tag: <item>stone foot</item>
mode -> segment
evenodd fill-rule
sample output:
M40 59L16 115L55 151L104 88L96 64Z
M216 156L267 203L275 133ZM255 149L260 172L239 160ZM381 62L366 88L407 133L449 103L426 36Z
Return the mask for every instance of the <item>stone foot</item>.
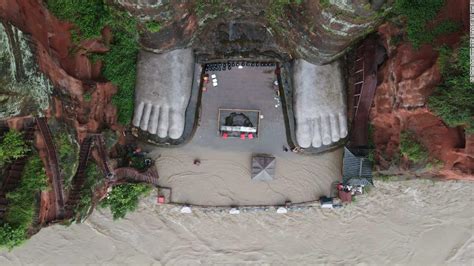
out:
M158 54L145 51L140 51L137 66L137 77L135 93L135 109L133 121L133 125L142 129L161 138L166 138L179 139L183 134L185 123L185 112L190 98L194 71L194 57L192 49L179 49L166 53Z
M326 65L315 65L301 59L295 61L293 68L294 106L294 112L296 120L296 139L299 146L303 148L327 146L332 144L347 136L347 122L346 107L344 95L344 83L339 61L334 62Z

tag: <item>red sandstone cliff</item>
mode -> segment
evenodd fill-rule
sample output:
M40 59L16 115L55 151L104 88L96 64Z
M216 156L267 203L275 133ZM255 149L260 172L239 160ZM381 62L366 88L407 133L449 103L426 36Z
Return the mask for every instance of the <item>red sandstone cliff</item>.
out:
M441 11L437 19L440 20L448 18L463 24L462 31L439 37L434 44L425 45L416 51L407 41L397 46L391 45L391 39L400 33L399 29L388 23L380 26L378 30L388 54L388 59L381 68L379 72L379 82L371 114L371 122L374 127L374 142L376 149L376 156L380 169L387 169L392 165L392 161L399 152L400 133L405 130L409 130L415 133L418 139L428 150L431 157L441 160L445 164L442 170L429 173L433 175L438 175L448 178L474 179L473 173L474 167L474 135L465 135L461 128L450 128L427 108L427 99L442 79L437 61L438 53L432 45L445 44L453 47L459 43L460 37L468 33L468 0L453 0Z
M84 41L77 45L72 43L70 34L71 24L60 21L51 15L40 0L2 0L0 4L0 17L5 21L14 25L24 32L30 35L36 47L36 56L41 71L48 75L55 86L56 91L52 108L57 118L63 118L80 133L95 132L102 126L117 128L116 121L116 109L111 103L111 96L116 92L116 88L112 84L94 81L100 79L101 64L100 60L94 64L86 57L89 52L100 53L107 52L106 40L110 38L104 30L103 38ZM83 94L87 91L92 92L92 100L88 103L84 101ZM82 133L79 139L83 139Z

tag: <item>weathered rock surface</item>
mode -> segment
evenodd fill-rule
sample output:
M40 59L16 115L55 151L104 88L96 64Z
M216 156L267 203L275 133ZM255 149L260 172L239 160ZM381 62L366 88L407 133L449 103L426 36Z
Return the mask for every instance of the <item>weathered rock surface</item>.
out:
M40 72L34 56L34 46L29 37L17 28L6 22L0 23L0 119L10 118L9 117L39 114L49 106L50 96L52 89L52 84L44 74Z
M161 30L155 33L150 32L142 36L142 44L149 49L159 52L177 48L193 47L203 60L233 56L239 56L250 57L265 54L277 56L283 59L294 58L303 58L312 63L326 63L336 58L352 43L363 36L377 25L380 21L383 11L379 10L384 2L389 6L392 1L377 1L372 4L366 0L348 1L332 0L326 5L322 5L317 1L304 1L300 4L293 4L289 6L278 6L275 1L218 1L214 2L194 1L184 3L177 1L134 0L116 0L119 4L144 21L154 20L162 24Z
M91 40L86 40L77 45L72 43L70 30L73 25L60 21L52 16L41 1L22 1L8 0L0 2L0 17L30 35L31 42L35 45L35 60L34 64L38 64L39 70L46 74L55 88L53 99L54 104L49 107L54 111L50 114L60 118L65 118L69 125L76 128L80 140L88 132L96 132L105 125L117 129L116 118L116 107L111 104L111 96L117 91L113 84L93 81L99 79L101 62L91 63L87 56L89 52L102 53L108 51L107 43L110 39L110 33L108 29L104 29L102 38ZM86 92L92 96L90 101L83 100Z

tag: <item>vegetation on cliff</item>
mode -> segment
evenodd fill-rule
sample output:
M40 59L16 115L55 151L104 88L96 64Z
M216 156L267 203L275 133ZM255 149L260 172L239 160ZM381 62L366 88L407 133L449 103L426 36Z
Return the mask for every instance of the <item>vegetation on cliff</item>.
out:
M73 142L72 137L73 136L64 131L60 131L55 134L54 139L54 143L57 149L58 153L58 160L62 175L64 179L64 184L63 184L66 189L70 187L72 179L75 174L79 159L79 150L77 145Z
M16 159L20 158L26 155L26 153L30 150L28 144L24 141L22 133L12 129L10 129L3 137L0 143L0 168L4 164Z
M87 217L90 211L93 204L93 193L97 185L102 181L101 174L97 166L97 164L90 162L87 166L85 171L86 177L83 187L81 191L80 200L75 210L76 216L78 220L82 220L83 218Z
M77 42L87 39L101 36L101 30L108 25L112 31L113 39L110 45L110 49L107 53L99 55L95 55L94 59L100 59L104 61L103 75L114 84L118 87L118 92L114 95L113 100L118 109L118 119L121 124L129 124L133 113L134 90L136 75L136 60L139 48L138 41L137 20L126 13L106 4L104 0L48 0L47 5L49 10L60 19L73 23L77 27L72 30L73 39ZM156 29L156 25L151 25L152 29Z
M400 151L401 155L416 164L424 161L428 158L429 154L427 149L416 139L416 135L409 131L403 131L400 136Z
M442 118L445 123L451 127L464 126L467 133L474 133L474 84L470 82L469 76L470 60L469 42L466 37L462 42L459 48L454 50L444 47L440 50L439 62L443 80L430 97L428 103L429 108L435 112L438 116Z
M123 218L129 212L134 211L137 207L139 202L139 198L148 194L151 192L151 186L144 184L122 184L114 187L105 200L101 204L102 207L110 207L114 219Z
M396 0L393 9L395 14L406 17L406 33L409 40L415 48L419 48L422 44L429 43L439 36L454 31L458 29L458 25L451 21L443 21L432 27L430 27L429 22L433 21L438 13L445 3L445 0L432 0L428 1L424 0Z
M21 244L26 240L28 236L27 232L33 222L33 219L35 215L36 195L38 192L47 188L47 177L42 162L37 153L34 153L29 159L22 174L21 181L18 188L6 195L9 202L7 211L3 222L0 226L0 246L9 248L10 249Z

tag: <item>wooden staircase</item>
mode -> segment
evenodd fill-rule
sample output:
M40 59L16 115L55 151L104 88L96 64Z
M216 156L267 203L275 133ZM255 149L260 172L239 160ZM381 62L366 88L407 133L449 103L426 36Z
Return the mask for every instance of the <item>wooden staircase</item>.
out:
M85 172L92 148L93 144L93 137L88 136L81 144L79 155L79 164L75 175L72 181L72 187L70 191L65 205L66 213L66 217L72 217L73 214L78 202L80 199L84 183L87 177Z
M119 168L115 169L115 175L117 179L117 180L124 179L128 180L129 181L143 183L147 183L151 184L155 186L158 186L158 181L159 177L157 172L156 171L155 167L151 167L146 171L142 173L138 171L139 170L129 167L121 167L123 168Z
M38 128L45 142L48 155L49 168L53 176L52 177L53 190L55 195L58 213L58 219L64 216L64 193L61 175L60 174L59 164L58 160L55 146L53 140L52 135L47 124L46 118L42 117L40 118L36 118Z
M369 135L368 129L369 123L369 113L371 108L377 85L377 68L376 55L377 51L376 46L376 39L373 37L368 38L357 48L354 63L352 70L351 77L354 82L352 83L354 93L353 98L353 120L351 131L349 147L356 148L367 147Z

